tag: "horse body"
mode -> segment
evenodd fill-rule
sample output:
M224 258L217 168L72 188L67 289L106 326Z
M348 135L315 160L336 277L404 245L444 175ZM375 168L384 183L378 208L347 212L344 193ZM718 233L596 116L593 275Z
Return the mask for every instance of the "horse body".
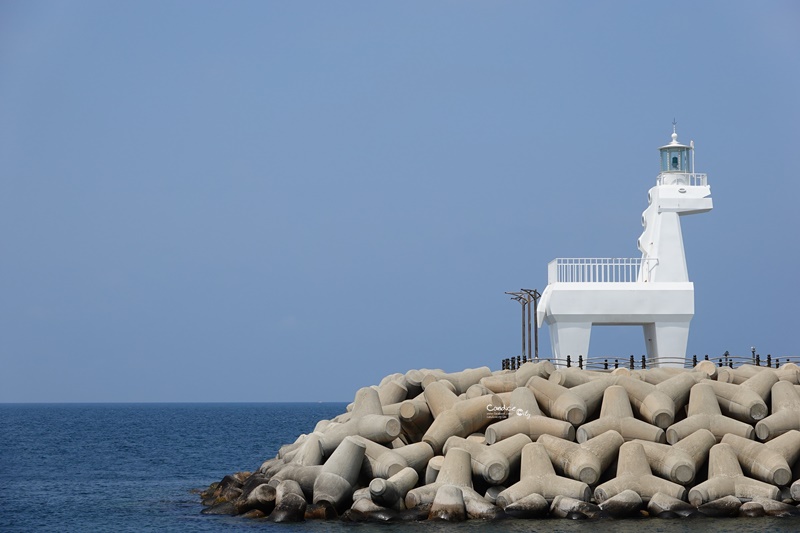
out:
M677 144L677 135L673 132L673 143L661 148L661 152L677 153L682 157L677 168L662 167L655 186L648 193L648 206L642 216L643 232L637 243L641 254L641 259L555 259L549 264L547 285L538 304L537 324L548 323L553 357L559 362L567 357L588 356L592 325L642 325L648 358L652 366L684 366L690 322L694 314L694 285L689 280L679 217L711 211L713 205L705 174L694 174L689 157L694 147Z

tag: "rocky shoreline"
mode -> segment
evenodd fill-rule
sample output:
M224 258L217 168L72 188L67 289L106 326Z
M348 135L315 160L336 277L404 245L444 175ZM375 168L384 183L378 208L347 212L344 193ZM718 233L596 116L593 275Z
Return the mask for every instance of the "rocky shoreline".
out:
M522 518L683 517L800 516L800 368L792 362L776 369L746 364L731 370L704 360L692 369L661 368L633 371L621 368L606 372L554 367L545 361L493 372L487 366L453 373L424 369L386 376L377 386L361 388L344 414L318 422L313 431L282 447L275 458L265 461L257 471L231 474L200 492L205 514L239 515L279 522L296 522L305 520L398 521Z

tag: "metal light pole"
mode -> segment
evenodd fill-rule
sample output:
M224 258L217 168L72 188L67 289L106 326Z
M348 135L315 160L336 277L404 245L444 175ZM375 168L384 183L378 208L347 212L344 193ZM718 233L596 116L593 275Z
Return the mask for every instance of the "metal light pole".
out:
M521 324L522 328L522 345L521 354L526 360L525 333L525 308L528 303L528 300L525 294L520 292L506 292L504 293L512 296L511 300L519 301L522 306L522 320Z
M531 317L531 310L530 303L533 302L533 312L534 316L537 316L538 308L538 301L541 295L536 289L521 289L528 297L528 351L530 355L530 339ZM538 337L538 318L534 323L534 336L535 340L534 345L535 349L534 354L534 361L539 362Z

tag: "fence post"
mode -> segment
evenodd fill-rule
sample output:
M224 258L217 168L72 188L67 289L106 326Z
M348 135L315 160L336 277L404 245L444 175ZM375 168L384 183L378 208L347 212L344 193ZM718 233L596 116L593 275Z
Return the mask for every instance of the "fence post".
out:
M607 370L608 370L609 366L608 368L608 361L607 357L604 361L604 369Z
M697 366L698 361L697 360L697 356L695 353L693 356L693 367Z
M645 355L642 355L641 359L642 363L642 369L645 370L646 368L646 359Z
M517 368L520 368L521 364L521 357L519 356L517 356Z
M619 368L619 366L618 359L615 359L614 362L614 367L615 369Z
M634 356L635 355L631 354L630 359L630 370L634 370L635 368L635 363Z
M756 366L760 366L760 354L756 354L755 358L755 362Z
M579 355L578 360L578 368L582 370L583 368L583 356L581 355Z
M771 359L771 354L767 354L767 367L771 367L772 366Z
M570 368L571 366L571 356L569 355L567 355L566 360L566 364L567 368Z

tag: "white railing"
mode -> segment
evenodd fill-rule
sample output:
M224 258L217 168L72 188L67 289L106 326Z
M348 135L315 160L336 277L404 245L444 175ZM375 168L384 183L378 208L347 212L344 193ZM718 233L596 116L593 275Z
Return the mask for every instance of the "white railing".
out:
M657 178L657 185L676 185L699 186L707 186L707 175L698 173L681 173L663 172Z
M558 258L551 261L548 265L548 283L566 282L589 283L630 283L639 281L639 274L642 262L641 258ZM642 281L647 281L649 269L645 270Z

